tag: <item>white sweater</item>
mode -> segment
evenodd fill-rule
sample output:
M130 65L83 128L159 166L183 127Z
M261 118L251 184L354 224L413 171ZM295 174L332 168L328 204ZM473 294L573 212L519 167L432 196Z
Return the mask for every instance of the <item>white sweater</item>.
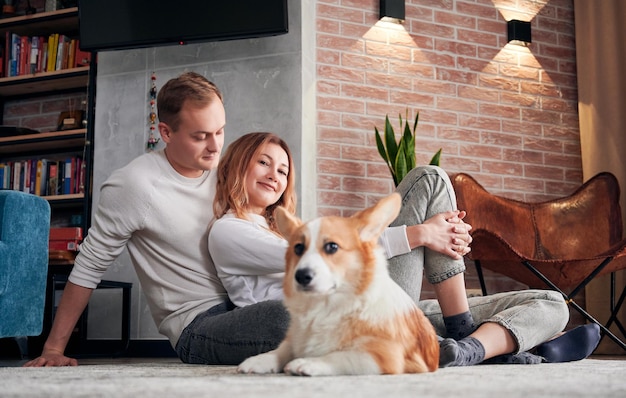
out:
M248 214L249 220L236 218L234 214L229 213L214 222L211 228L209 236L209 249L218 274L232 302L240 307L271 299L283 299L282 280L284 275L285 253L287 246L287 241L271 232L264 217L254 214ZM410 249L406 234L406 226L386 228L379 241L385 250L388 258L401 254L409 253Z
M213 217L212 204L215 193L215 173L205 172L200 178L185 178L171 167L162 150L140 156L124 167L114 172L101 188L100 200L90 229L77 257L69 280L78 285L94 289L111 263L127 248L159 332L168 337L174 347L182 331L197 315L222 302L227 297L208 252L208 226Z

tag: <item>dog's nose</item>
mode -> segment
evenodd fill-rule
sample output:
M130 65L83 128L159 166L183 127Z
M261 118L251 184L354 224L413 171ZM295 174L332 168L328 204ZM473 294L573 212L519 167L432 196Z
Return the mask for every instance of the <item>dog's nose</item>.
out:
M301 269L297 270L295 274L295 278L298 284L305 287L309 285L313 279L314 275L314 273L311 269L307 268L303 268L305 269Z

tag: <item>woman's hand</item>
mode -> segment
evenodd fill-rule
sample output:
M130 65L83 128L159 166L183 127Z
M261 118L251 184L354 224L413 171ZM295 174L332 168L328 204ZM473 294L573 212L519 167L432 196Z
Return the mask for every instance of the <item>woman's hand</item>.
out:
M420 246L424 246L430 249L447 255L454 259L462 259L462 257L471 251L469 246L472 241L469 231L473 228L462 220L466 215L466 211L451 211L438 214L430 218L420 225L407 226L407 235L411 249Z

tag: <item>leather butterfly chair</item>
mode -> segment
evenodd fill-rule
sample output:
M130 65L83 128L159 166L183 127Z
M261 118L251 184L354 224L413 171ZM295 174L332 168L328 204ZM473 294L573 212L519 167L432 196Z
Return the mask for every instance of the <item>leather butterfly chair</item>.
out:
M458 208L467 211L466 221L474 227L471 233L473 240L469 257L475 263L483 295L487 294L482 271L483 267L509 277L532 288L550 288L561 293L567 302L587 319L599 325L603 333L625 350L626 345L608 329L614 323L625 337L626 331L616 316L626 296L626 287L615 304L614 272L626 268L626 239L622 239L623 226L619 202L620 190L617 179L611 173L603 172L590 179L569 196L539 203L529 203L505 198L488 193L473 177L462 173L452 176L452 182L457 194ZM572 299L596 276L611 273L611 314L604 326Z

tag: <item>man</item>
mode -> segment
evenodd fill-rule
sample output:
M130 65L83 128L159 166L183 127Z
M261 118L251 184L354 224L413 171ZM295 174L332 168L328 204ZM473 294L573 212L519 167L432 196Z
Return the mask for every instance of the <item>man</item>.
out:
M160 136L166 145L164 150L145 154L113 173L101 188L100 202L94 216L93 225L81 247L59 305L50 334L40 356L25 366L56 366L77 365L76 360L64 356L64 351L74 326L86 306L93 291L109 264L127 247L159 331L175 342L183 327L194 319L196 315L224 302L226 294L214 271L208 252L207 229L212 216L212 203L215 185L212 171L217 165L224 142L225 113L221 94L217 87L197 73L186 73L164 84L157 98Z

